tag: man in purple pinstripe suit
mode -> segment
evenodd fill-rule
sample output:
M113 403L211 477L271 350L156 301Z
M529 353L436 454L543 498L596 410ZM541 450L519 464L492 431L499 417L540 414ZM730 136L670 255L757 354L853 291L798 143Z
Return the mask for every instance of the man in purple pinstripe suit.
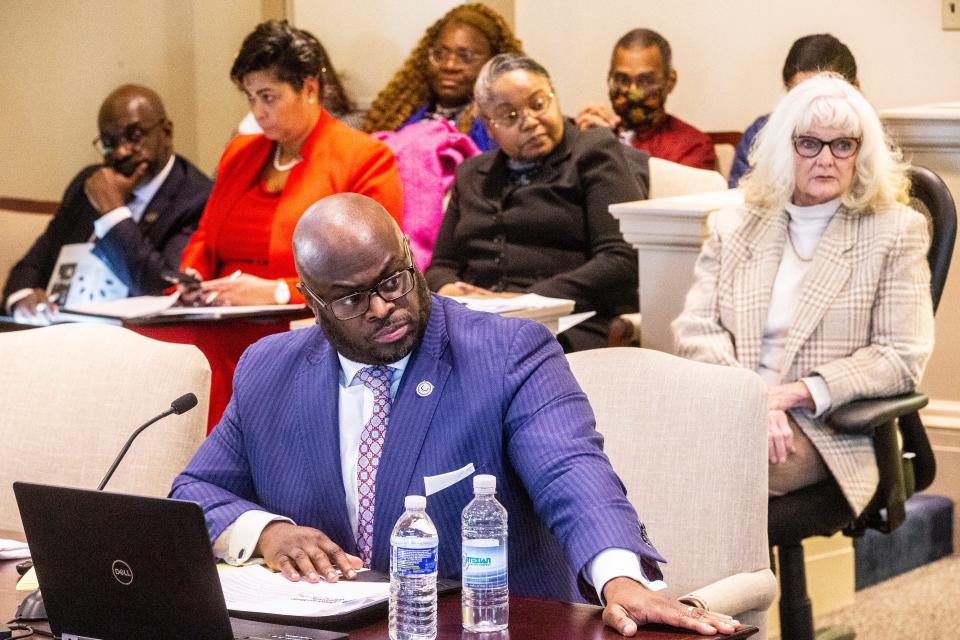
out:
M367 551L371 568L388 571L390 529L402 511L404 495L425 494L425 482L449 486L430 496L428 510L440 531L439 574L453 579L460 576L460 512L473 496L466 478L473 470L498 477L498 497L510 513L509 558L511 592L570 601L586 599L605 602L604 621L626 635L634 635L638 624L663 622L707 633L733 631L736 623L727 617L687 607L656 592L664 586L657 563L665 560L653 548L605 454L587 399L578 386L555 339L538 323L470 311L453 301L430 295L400 230L380 204L357 194L338 194L317 202L300 219L292 240L301 289L320 326L268 337L249 348L237 367L233 395L223 418L173 485L172 496L201 503L217 556L235 564L258 554L290 580L336 581L338 567L349 580L360 566L358 526L364 508L357 465L374 407L388 415L375 472L374 526ZM360 380L371 364L388 367L389 401L379 398Z

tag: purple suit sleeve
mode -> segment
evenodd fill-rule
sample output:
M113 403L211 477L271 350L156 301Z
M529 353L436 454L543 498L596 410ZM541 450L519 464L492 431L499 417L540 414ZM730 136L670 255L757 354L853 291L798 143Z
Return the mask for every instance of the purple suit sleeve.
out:
M212 542L237 518L246 511L262 508L257 503L249 465L242 442L242 432L238 427L240 416L238 393L235 392L220 422L200 447L186 468L174 481L170 497L199 503L203 509L207 527ZM238 371L242 368L245 353L238 365Z
M582 574L588 563L597 553L608 548L623 548L638 554L650 579L662 578L656 563L666 561L649 542L636 513L626 496L625 488L602 450L603 438L595 429L595 419L586 397L577 384L556 340L541 325L529 324L515 335L504 379L504 393L511 397L505 419L508 453L532 500L537 513L560 543L571 567Z

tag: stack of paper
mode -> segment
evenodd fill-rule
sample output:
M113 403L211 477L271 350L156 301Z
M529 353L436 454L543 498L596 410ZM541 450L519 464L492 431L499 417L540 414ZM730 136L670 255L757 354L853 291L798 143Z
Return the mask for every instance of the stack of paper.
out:
M389 582L361 582L342 579L335 583L310 583L304 580L293 582L261 565L235 567L221 566L219 574L227 608L232 611L241 611L303 617L320 617L344 614L375 604L388 601L389 596Z

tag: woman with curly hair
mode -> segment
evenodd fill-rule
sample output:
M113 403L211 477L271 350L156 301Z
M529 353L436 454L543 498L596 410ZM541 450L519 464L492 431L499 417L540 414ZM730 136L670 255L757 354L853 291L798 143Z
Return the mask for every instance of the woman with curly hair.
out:
M457 130L468 135L482 151L496 148L477 115L472 100L474 83L481 68L492 56L502 53L521 53L522 45L499 14L482 4L474 3L457 6L430 26L401 68L374 101L363 125L364 131L396 131L409 124L432 118L449 120Z

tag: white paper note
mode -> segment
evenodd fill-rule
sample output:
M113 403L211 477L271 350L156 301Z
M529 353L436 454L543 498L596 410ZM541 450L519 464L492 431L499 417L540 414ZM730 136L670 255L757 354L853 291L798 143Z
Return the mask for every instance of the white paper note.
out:
M293 582L261 565L238 567L222 566L218 572L228 610L310 617L318 617L342 614L387 600L389 596L389 582L360 582L340 579L337 583L320 582L315 584L305 581Z
M472 475L475 471L474 463L470 463L457 470L437 475L424 477L425 493L429 496L454 484Z

